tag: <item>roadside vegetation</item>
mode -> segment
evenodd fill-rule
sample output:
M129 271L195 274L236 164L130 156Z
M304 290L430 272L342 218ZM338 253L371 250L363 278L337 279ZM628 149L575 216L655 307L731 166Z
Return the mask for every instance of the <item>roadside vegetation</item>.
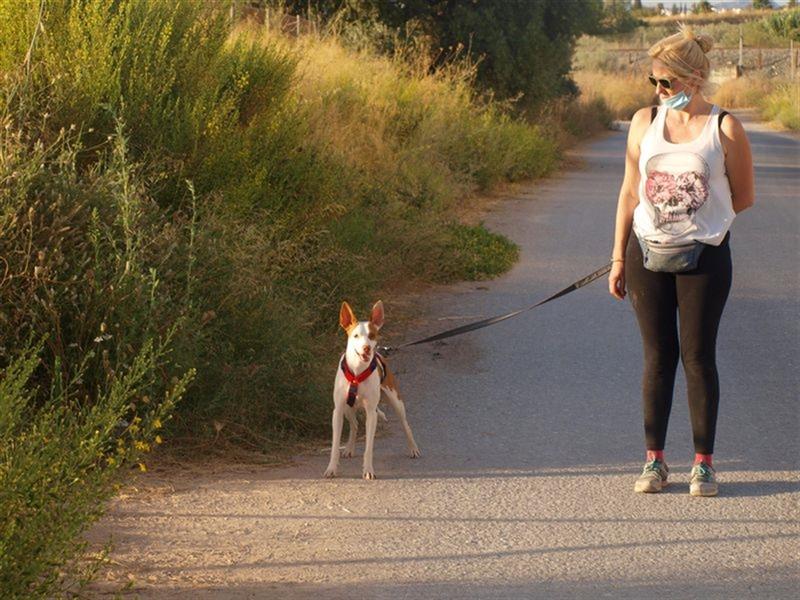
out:
M528 51L550 47L553 53L533 84L507 65L472 54L455 29L446 33L453 49L444 54L435 49L445 34L434 15L419 16L420 35L400 34L387 17L369 11L358 17L335 14L299 37L277 26L232 18L227 6L198 0L47 0L0 0L0 515L0 587L7 598L53 597L78 593L98 565L87 557L80 536L128 472L147 469L147 454L163 442L184 453L232 448L264 453L328 431L331 378L341 344L335 319L342 299L365 308L382 293L413 284L493 277L517 259L513 243L460 216L505 184L544 176L557 167L561 145L607 125L610 113L596 101L577 101L568 72L571 42L581 29L573 23L552 34L529 26ZM496 41L517 31L499 18L486 38ZM465 27L475 15L461 14Z

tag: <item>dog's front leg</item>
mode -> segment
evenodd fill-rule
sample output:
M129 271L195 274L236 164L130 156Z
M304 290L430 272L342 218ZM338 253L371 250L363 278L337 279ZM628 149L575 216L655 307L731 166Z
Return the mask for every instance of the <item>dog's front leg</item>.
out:
M358 428L358 422L356 412L354 408L348 407L346 415L349 423L349 437L342 455L345 458L352 458L355 454L355 446L357 438Z
M331 478L336 476L338 467L340 448L340 443L344 417L342 406L335 406L332 419L333 437L329 464L324 474L325 478Z
M373 463L373 449L378 417L377 412L377 406L368 406L366 412L366 443L363 466L363 478L370 480L375 479Z

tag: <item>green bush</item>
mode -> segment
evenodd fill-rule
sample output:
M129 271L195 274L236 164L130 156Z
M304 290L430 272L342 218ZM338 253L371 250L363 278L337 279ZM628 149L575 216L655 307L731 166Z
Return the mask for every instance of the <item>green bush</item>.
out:
M294 436L316 434L326 427L327 377L316 365L333 360L327 348L336 330L335 313L344 296L358 304L394 281L441 279L442 264L459 264L456 219L460 197L506 182L540 176L552 170L558 158L554 135L510 117L506 107L475 97L476 65L455 62L431 75L428 59L400 53L395 59L346 50L336 38L288 40L264 29L231 31L226 9L198 0L50 1L46 3L4 1L0 15L0 66L14 77L0 92L6 116L3 211L9 220L0 243L0 254L19 275L0 293L0 325L7 348L17 348L26 336L50 334L38 380L67 379L73 366L103 338L104 353L95 353L82 380L88 392L105 381L106 364L125 364L144 341L181 319L174 341L174 371L197 366L199 374L176 415L175 428L215 439L221 426L229 437L262 448ZM467 268L451 277L470 276Z
M86 393L105 392L108 370L128 363L143 343L180 321L173 343L174 359L164 376L195 366L199 373L174 419L176 429L215 439L221 426L231 438L262 448L294 436L319 433L326 426L327 376L317 365L331 362L336 309L343 297L361 303L395 281L442 279L442 264L460 264L457 219L459 198L504 183L549 173L557 161L556 135L510 117L508 107L475 96L476 64L455 62L431 74L429 58L400 53L395 59L345 49L334 37L291 40L263 29L231 31L226 10L200 0L26 1L0 5L0 63L9 83L0 89L4 160L1 165L3 219L0 255L15 275L0 292L0 330L9 353L29 337L48 334L44 360L34 376L37 382L66 381L83 358L97 347L81 380ZM471 266L451 277L469 277Z
M800 82L783 81L777 84L771 92L759 99L759 105L764 116L775 121L785 128L793 130L800 130Z
M41 345L24 348L0 374L0 516L0 588L7 599L48 598L78 588L89 579L99 565L97 561L76 562L87 546L80 534L103 513L104 502L113 494L119 469L132 465L161 440L158 433L191 378L191 373L176 381L159 401L149 394L160 388L157 378L160 363L164 360L165 346L147 342L126 369L117 371L105 392L89 401L76 393L80 387L75 380L67 381L64 387L53 386L46 401L41 404L32 382L40 363ZM82 365L75 373L78 378L84 373Z
M444 279L455 274L460 278L471 280L478 280L491 278L506 271L518 260L519 252L518 247L503 236L488 231L482 225L478 226L453 225L453 246L456 258L451 273L443 273Z
M790 39L796 41L800 41L800 8L796 8L777 12L764 19L763 25L767 30L784 39Z
M147 196L137 167L130 162L121 129L110 136L109 146L92 169L82 173L77 165L81 147L75 132L61 131L48 146L41 141L49 135L21 122L17 127L8 115L0 132L0 258L5 273L0 288L0 367L29 339L46 339L46 355L34 378L45 390L74 376L74 369L92 355L81 378L82 391L92 396L105 389L116 366L128 364L146 340L163 334L185 310L186 282L180 278L165 280L164 275L171 270L186 273L186 255L175 250L184 245L189 233L172 222L165 222L157 205Z

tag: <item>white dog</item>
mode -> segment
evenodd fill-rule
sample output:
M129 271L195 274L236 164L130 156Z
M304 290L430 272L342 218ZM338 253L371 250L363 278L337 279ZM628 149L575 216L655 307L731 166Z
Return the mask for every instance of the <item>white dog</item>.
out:
M341 456L354 457L358 425L356 415L356 408L364 408L366 415L366 444L363 466L363 479L374 479L373 448L378 416L387 419L378 406L382 391L400 419L406 435L409 452L412 458L420 457L420 453L406 418L404 403L399 397L394 376L388 369L384 358L375 351L378 333L384 322L383 302L379 301L373 306L369 321L359 322L347 302L343 302L338 320L348 336L347 348L339 363L333 391L334 408L332 421L333 435L330 461L324 477L335 477L338 469L340 443L344 417L349 421L349 438Z

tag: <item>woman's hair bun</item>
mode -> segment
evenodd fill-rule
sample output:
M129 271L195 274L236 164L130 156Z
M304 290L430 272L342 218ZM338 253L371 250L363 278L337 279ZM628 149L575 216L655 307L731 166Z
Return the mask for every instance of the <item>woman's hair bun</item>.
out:
M708 53L712 49L713 45L713 40L710 36L704 35L699 35L694 38L696 42L704 53Z
M680 30L684 38L686 39L695 41L704 53L708 53L713 47L713 38L707 35L701 34L695 34L692 27L686 24L681 24Z

